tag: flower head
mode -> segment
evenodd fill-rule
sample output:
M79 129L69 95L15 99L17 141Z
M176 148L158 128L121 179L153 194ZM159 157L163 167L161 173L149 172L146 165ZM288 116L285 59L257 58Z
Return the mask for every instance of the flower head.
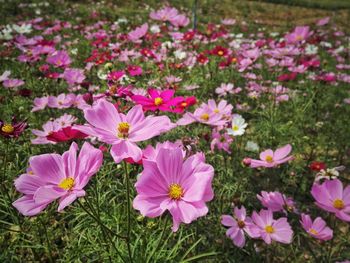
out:
M259 199L263 206L269 209L273 212L283 211L286 212L291 212L295 211L295 206L294 202L292 198L288 198L283 194L279 192L269 192L263 191L262 190L261 195L257 195L258 200Z
M293 231L292 231L291 227L287 221L285 217L277 219L278 220L273 219L273 212L270 210L265 210L263 209L258 213L254 211L252 215L252 220L254 224L251 228L251 231L254 238L260 237L268 244L270 244L272 240L283 243L288 244L292 242Z
M250 228L251 228L253 224L251 218L246 216L246 210L244 206L243 205L240 209L237 207L234 208L234 217L233 217L229 215L223 215L221 219L221 223L225 226L229 227L226 233L227 236L232 239L233 243L238 247L242 248L245 244L245 234L246 232L249 236L254 237L255 235L251 233Z
M302 213L300 222L305 231L310 235L315 238L322 240L329 240L333 238L333 230L331 229L327 226L325 221L320 217L317 217L313 222L310 216Z
M312 196L316 199L316 205L325 210L332 213L335 213L335 216L344 221L350 222L350 184L343 190L343 186L342 182L338 179L332 180L327 180L321 184L314 183L311 192Z
M245 129L248 125L245 121L245 120L242 116L238 114L234 114L232 119L232 123L231 127L227 129L228 134L232 135L233 136L240 136L244 134L245 133Z
M58 211L62 210L77 198L85 195L84 188L90 179L99 169L102 163L103 157L102 152L86 142L83 145L78 156L77 155L78 147L76 143L72 143L70 149L61 155L57 154L44 154L31 157L29 161L30 170L15 180L15 188L24 195L12 204L19 212L26 216L33 216L40 213L43 210L54 200L59 199L59 204Z
M168 210L173 218L173 225L172 230L177 231L181 222L188 224L200 217L206 215L208 211L206 203L213 199L212 181L214 173L213 167L205 163L204 155L200 153L191 156L184 160L183 151L178 147L165 147L159 149L154 159L143 159L143 163L144 169L135 185L137 193L137 195L133 202L133 207L141 212L142 215L153 218L159 216Z
M278 166L278 165L289 161L293 159L293 156L288 156L292 149L291 145L287 143L287 145L277 149L274 151L270 149L264 151L260 153L260 160L251 159L251 162L250 167L254 168L261 167L265 167L270 168Z
M115 162L118 163L124 159L128 158L132 158L134 162L138 162L142 156L142 151L135 143L147 140L164 132L168 131L174 127L169 118L165 116L149 116L145 117L141 105L134 106L126 115L118 112L113 104L101 98L97 103L90 108L84 109L84 116L89 124L84 126L80 125L74 126L74 129L79 130L88 135L97 137L101 141L112 145L111 150L111 154Z
M28 126L26 122L27 121L23 121L17 122L17 121L15 117L13 117L11 123L7 123L1 120L0 121L0 133L3 137L8 138L16 138L20 136Z

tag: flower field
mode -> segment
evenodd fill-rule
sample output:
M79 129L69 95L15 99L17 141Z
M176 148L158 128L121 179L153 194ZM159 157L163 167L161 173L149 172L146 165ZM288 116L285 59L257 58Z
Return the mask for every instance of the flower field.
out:
M348 25L350 14L346 1L320 2L316 9L266 3L206 0L157 2L153 1L75 1L23 2L17 1L2 1L0 9L0 165L0 262L350 262L350 33Z

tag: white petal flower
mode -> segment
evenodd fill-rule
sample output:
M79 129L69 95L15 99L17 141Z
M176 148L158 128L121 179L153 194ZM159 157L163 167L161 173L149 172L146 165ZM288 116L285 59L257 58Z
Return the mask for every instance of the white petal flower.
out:
M233 115L232 124L231 128L228 128L227 131L229 135L238 136L240 136L244 134L245 132L245 128L246 128L248 124L246 123L244 118L240 115L238 114Z

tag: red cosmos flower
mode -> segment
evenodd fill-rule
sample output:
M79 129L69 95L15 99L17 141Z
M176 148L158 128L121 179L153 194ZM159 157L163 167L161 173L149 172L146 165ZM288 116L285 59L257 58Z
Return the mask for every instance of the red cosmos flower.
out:
M148 89L148 92L150 96L150 98L140 95L135 95L131 97L134 102L143 106L143 110L145 111L149 110L154 111L158 110L163 111L172 111L171 107L177 105L184 98L180 97L176 97L174 99L173 96L175 92L174 90L169 90L161 91L154 89Z
M314 171L318 172L322 170L325 170L326 168L326 164L322 162L315 161L311 163L310 166L309 166L312 171Z
M206 55L200 54L197 56L197 60L200 64L204 64L208 63L209 60L208 57L204 56Z
M195 35L195 31L189 31L185 33L184 32L183 39L183 40L187 41L191 41L194 37Z
M194 96L190 96L192 97L182 98L182 101L179 101L175 107L173 111L174 112L178 113L182 113L184 110L197 103L197 101L195 97Z
M228 53L228 49L221 46L216 46L215 48L211 50L211 54L214 55L222 57L227 55Z
M136 65L129 65L127 68L128 73L132 76L137 76L142 75L142 71L143 72L141 67Z
M144 56L148 58L155 58L155 56L152 50L151 50L147 48L142 48L144 49L141 49L140 53Z
M278 81L289 81L293 80L297 77L297 73L295 72L291 72L293 73L289 73L283 74L278 77Z
M88 135L78 130L73 129L73 127L69 126L64 128L63 128L60 130L52 133L46 137L48 140L56 142L63 142L76 139L83 139L87 137Z
M20 136L27 127L27 123L24 121L17 122L15 117L12 117L12 119L11 123L5 123L4 121L0 120L0 133L3 137L8 138L16 138Z

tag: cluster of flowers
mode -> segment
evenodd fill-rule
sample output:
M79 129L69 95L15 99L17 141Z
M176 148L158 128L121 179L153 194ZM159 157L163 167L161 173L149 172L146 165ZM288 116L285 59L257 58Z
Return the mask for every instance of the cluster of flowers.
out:
M288 82L297 81L299 75L305 74L308 79L335 85L340 82L350 83L350 75L322 71L318 49L322 47L337 61L339 71L348 69L349 65L344 64L347 55L339 40L333 45L327 42L328 36L322 28L330 19L325 19L317 23L317 30L313 31L307 26L297 27L280 38L273 38L262 32L245 39L242 34L231 34L227 28L236 21L225 20L219 25L208 24L205 31L188 29L189 19L174 8L166 7L150 13L150 18L157 23L150 26L146 23L125 33L118 32L120 22L111 25L101 21L89 26L80 26L57 20L52 22L35 19L22 25L23 29L16 30L20 35L9 38L6 45L21 53L16 60L37 67L41 77L50 81L66 83L69 93L35 98L32 113L47 108L60 109L77 108L83 111L86 125L78 125L74 116L67 114L43 124L43 130L31 130L37 137L32 140L33 144L55 143L86 138L106 144L115 163L126 162L143 165L143 170L135 185L137 195L133 202L133 207L146 217L159 217L168 210L173 219L173 231L177 231L181 222L187 224L208 213L207 203L215 197L212 187L214 168L206 163L204 153L188 154L181 142L172 143L168 141L141 149L140 143L168 132L178 126L185 126L196 122L210 126L212 130L211 150L219 149L230 153L230 147L235 138L244 134L248 124L241 114L233 114L232 110L246 112L251 106L241 104L231 105L228 99L238 94L242 94L253 100L266 94L279 104L293 97L290 89L284 87ZM27 171L15 180L15 188L24 195L12 204L24 215L33 216L43 211L49 204L58 199L60 211L80 197L86 194L84 190L91 177L97 173L102 165L104 146L99 149L85 141L78 155L78 146L74 141L68 150L61 155L55 153L31 156ZM237 246L244 247L246 234L253 239L259 238L270 244L272 240L283 243L292 242L293 231L285 216L274 220L274 213L297 213L293 200L278 192L262 192L258 197L265 209L247 216L245 207L234 208L234 216L223 215L222 224L229 227L227 234ZM149 79L147 89L136 87L154 72L168 74L169 68L175 72L182 69L190 73L195 69L203 70L209 79L212 74L211 68L238 71L246 84L235 88L236 83L223 83L214 90L218 96L228 98L217 101L210 99L196 107L194 112L188 110L198 102L195 96L179 96L180 90L194 90L200 87L191 83L184 87L186 81L172 75L166 75L164 83L157 85L158 79ZM350 187L343 188L341 181L333 176L336 170L327 170L324 166L312 188L311 193L319 207L334 214L341 220L350 221ZM293 160L291 144L274 150L268 149L260 153L260 160L245 158L242 163L251 168L273 168ZM72 67L77 50L73 47L76 43L59 34L65 29L79 30L92 48L91 55L85 60L85 69ZM319 216L313 221L309 215L301 214L301 225L311 236L323 240L331 240L333 232ZM0 133L6 137L18 137L26 127L26 123L14 120L11 124L0 121ZM11 72L5 71L0 77L0 81L5 88L16 88L26 84L23 80L9 78ZM264 67L278 73L273 82L255 73ZM94 67L103 86L94 86L87 74L95 74ZM32 29L43 32L40 36L26 37L23 33L30 33ZM176 113L180 116L174 124L166 114ZM229 45L211 44L221 40ZM334 37L342 36L342 31L336 31ZM256 144L252 143L248 146L257 150ZM75 93L84 89L84 94ZM156 116L146 114L153 111ZM321 185L320 179L327 179ZM118 61L118 67L112 63Z

